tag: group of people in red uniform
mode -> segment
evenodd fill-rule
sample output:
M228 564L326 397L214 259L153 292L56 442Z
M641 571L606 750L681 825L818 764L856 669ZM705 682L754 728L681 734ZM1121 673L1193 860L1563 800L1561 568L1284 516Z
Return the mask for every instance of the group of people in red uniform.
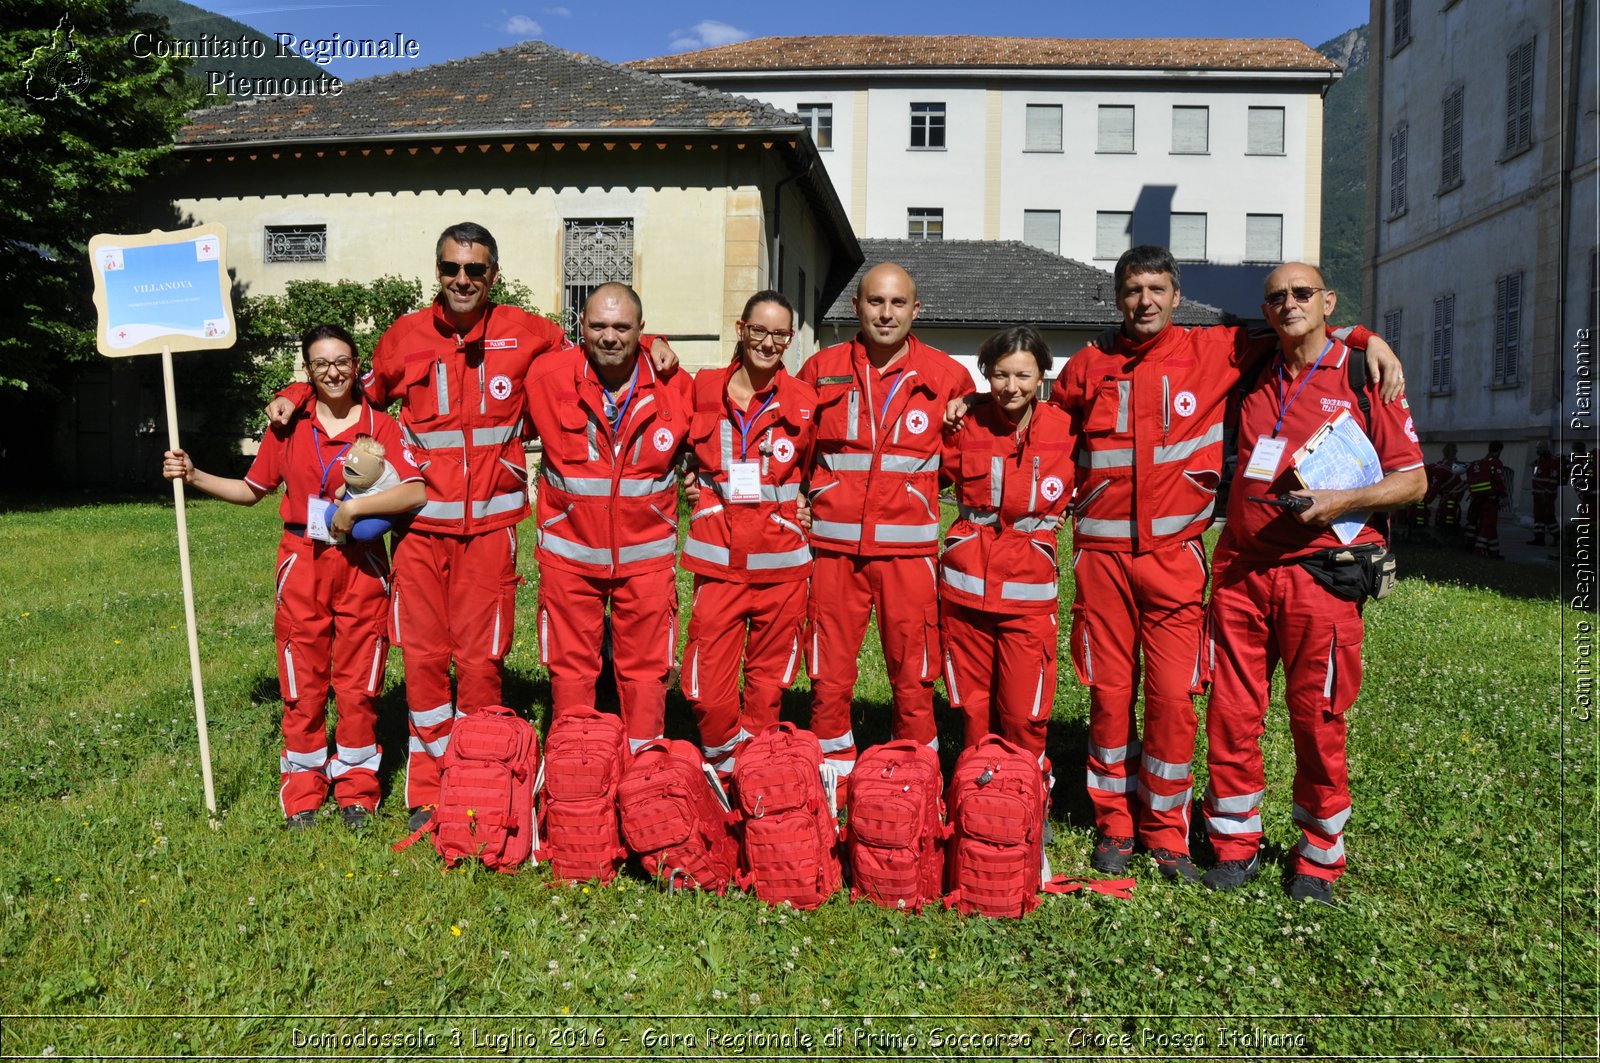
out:
M1212 682L1205 821L1219 861L1203 878L1214 889L1236 889L1257 872L1263 787L1259 744L1272 670L1284 662L1297 762L1294 815L1301 828L1290 893L1324 901L1344 865L1341 832L1349 813L1342 720L1360 682L1360 604L1332 593L1302 562L1332 565L1379 537L1370 525L1348 544L1329 529L1344 514L1394 508L1422 495L1422 465L1393 352L1363 328L1337 340L1326 329L1336 297L1313 267L1290 263L1268 277L1263 311L1274 331L1173 326L1180 270L1165 248L1134 247L1113 277L1124 325L1067 360L1047 403L1038 398L1054 364L1048 344L1026 325L991 336L977 357L991 395L980 401L960 365L911 334L920 307L914 279L893 263L868 269L853 296L861 331L788 372L782 358L795 335L795 311L779 291L756 292L742 310L731 362L689 377L664 341L646 338L640 297L625 284L603 284L583 306L577 347L547 320L488 301L499 268L495 239L477 224L447 228L436 245L440 296L384 333L360 385L349 338L306 338L311 385L293 385L268 408L273 427L247 479L222 482L171 452L165 473L242 504L285 482L277 631L284 698L283 810L292 825L308 826L330 785L353 826L377 805L372 707L388 642L404 648L411 736L405 798L418 822L438 800L438 764L457 716L498 702L515 609L517 524L531 513L523 440L543 440L535 503L539 655L551 672L553 713L593 703L607 613L624 730L634 747L663 733L665 692L677 652L678 476L686 468L690 511L681 564L695 580L679 683L696 714L707 762L728 776L744 743L777 721L780 696L805 666L812 682L812 724L832 773L846 792L857 751L850 708L862 638L875 613L893 697L891 735L938 748L931 694L941 673L969 741L995 732L1036 754L1046 776L1045 731L1056 689L1060 526L1074 520L1071 662L1091 693L1086 782L1096 818L1095 868L1120 873L1141 845L1166 879L1202 879L1189 854L1197 696ZM1309 490L1292 481L1292 453L1337 410L1355 408L1346 344L1368 351L1362 426L1382 457L1382 482L1352 491ZM307 532L304 507L329 498L345 448L356 433L384 441L400 486L339 504L321 537ZM1212 524L1223 463L1224 411L1239 400L1241 456L1207 619L1208 563L1199 537ZM342 536L359 515L415 512L395 545L392 593L381 545ZM340 708L335 753L329 757L321 717L331 687ZM953 488L958 517L941 536L940 486ZM375 407L401 402L398 427Z

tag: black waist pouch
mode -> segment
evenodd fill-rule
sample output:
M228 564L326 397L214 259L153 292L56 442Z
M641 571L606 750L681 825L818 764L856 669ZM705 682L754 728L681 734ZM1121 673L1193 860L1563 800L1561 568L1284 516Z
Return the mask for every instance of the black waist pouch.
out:
M1298 564L1334 594L1359 604L1368 599L1381 600L1391 594L1397 578L1397 560L1386 546L1377 543L1323 550L1298 560Z

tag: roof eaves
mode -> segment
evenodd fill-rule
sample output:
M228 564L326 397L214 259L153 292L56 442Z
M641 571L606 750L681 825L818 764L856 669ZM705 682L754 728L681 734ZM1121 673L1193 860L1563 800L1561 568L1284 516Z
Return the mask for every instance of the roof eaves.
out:
M414 132L387 132L353 135L327 131L299 136L244 140L210 140L182 142L174 147L179 153L218 149L237 150L291 146L341 146L389 142L414 143L434 141L473 140L511 137L566 140L580 138L607 139L646 139L659 136L676 137L697 136L724 137L772 135L777 136L796 136L809 130L806 126L795 124L780 126L750 126L728 127L703 126L685 127L632 126L512 128L442 129Z

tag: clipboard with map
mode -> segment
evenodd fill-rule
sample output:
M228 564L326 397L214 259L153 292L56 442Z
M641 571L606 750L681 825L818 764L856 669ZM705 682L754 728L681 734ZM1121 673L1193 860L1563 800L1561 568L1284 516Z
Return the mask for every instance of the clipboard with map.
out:
M1384 476L1379 458L1360 422L1345 408L1320 427L1292 456L1291 465L1300 480L1309 490L1349 490L1378 484ZM1351 543L1370 518L1370 511L1355 511L1344 515L1333 523L1332 528L1343 543Z

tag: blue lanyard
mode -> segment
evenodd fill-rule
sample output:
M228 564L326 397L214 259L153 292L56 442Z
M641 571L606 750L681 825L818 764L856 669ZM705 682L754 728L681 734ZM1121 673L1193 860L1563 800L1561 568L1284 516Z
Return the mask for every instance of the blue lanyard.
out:
M349 451L352 444L346 443L330 462L323 463L320 434L314 423L312 427L315 454L322 471L319 491L319 495L326 494L327 481L332 469L345 455Z
M739 428L741 440L741 460L747 459L749 429L772 404L776 398L776 388L772 388L768 398L756 412L746 419L741 411L730 405L730 411Z
M1277 367L1278 396L1280 404L1280 410L1273 433L1273 439L1278 436L1282 428L1288 410L1303 391L1333 345L1333 341L1329 340L1323 351L1311 368L1302 376L1299 388L1285 403L1284 363L1281 355Z
M881 408L878 423L881 425L896 394L909 375L911 371L907 369L902 369Z
M618 434L634 395L638 380L638 367L636 363L629 385L627 394L620 403L614 403L603 383L601 384L603 405L614 437Z

